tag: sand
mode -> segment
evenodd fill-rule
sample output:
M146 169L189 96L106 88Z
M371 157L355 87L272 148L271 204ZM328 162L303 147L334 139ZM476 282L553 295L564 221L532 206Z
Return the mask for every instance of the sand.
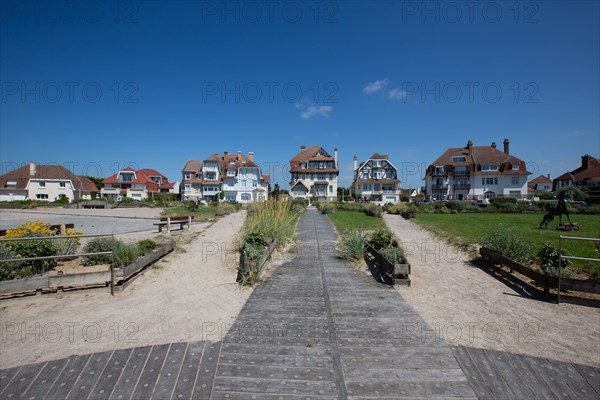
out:
M0 368L63 358L73 355L154 344L199 340L218 341L225 335L229 325L239 313L251 293L252 289L243 289L235 282L238 255L233 248L235 236L245 221L245 210L222 218L212 225L196 224L192 232L183 231L170 234L178 239L179 251L170 254L138 277L122 292L112 297L107 289L97 289L0 301ZM159 236L154 231L138 234L128 234L141 238Z
M411 287L396 287L400 293L415 309L434 330L425 334L436 335L451 345L459 345L517 353L526 355L584 364L600 367L600 309L562 303L558 305L525 297L469 262L469 255L435 237L415 223L396 215L385 214L384 220L400 239L407 250L407 257L411 265Z

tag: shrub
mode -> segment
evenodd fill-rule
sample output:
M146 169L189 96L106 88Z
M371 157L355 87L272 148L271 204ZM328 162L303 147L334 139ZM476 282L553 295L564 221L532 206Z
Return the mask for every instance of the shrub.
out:
M525 241L523 237L512 228L506 229L499 225L485 237L482 243L482 246L521 263L527 263L531 260L532 245Z
M292 204L291 210L298 214L299 214L305 211L306 207L300 204Z
M158 245L157 244L157 243L152 240L148 239L143 239L138 242L138 245L141 255L145 255L150 253L156 249Z
M292 207L295 205L299 205L303 207L304 208L308 207L308 200L301 198L297 198L293 200L292 201Z
M227 203L220 203L216 208L215 214L218 216L223 216L228 215L237 211L237 209L233 204Z
M405 253L401 247L387 247L380 250L380 253L389 261L393 264L401 264L406 263Z
M560 273L560 277L566 279L573 279L574 275L569 271L564 269L561 269ZM547 275L552 276L558 276L558 268L557 268L552 267L545 270L544 271Z
M464 202L458 201L448 201L445 205L449 210L459 212L463 211L466 205Z
M559 251L556 247L549 243L545 242L537 253L536 259L543 271L548 271L552 269L558 269L559 263ZM570 265L569 259L564 259L561 267L565 268ZM567 255L563 249L562 254Z
M343 234L340 241L339 249L341 254L344 259L350 260L355 259L359 259L363 257L365 247L367 239L367 235L363 232L359 230L350 230Z
M317 209L323 214L329 214L335 212L336 209L334 204L328 203L320 203L317 205Z
M108 237L101 237L92 239L83 247L83 253L111 252L118 243L123 243L118 240L114 240ZM112 257L109 253L105 255L94 255L84 256L82 259L82 265L87 266L97 265L102 264L108 264L112 262Z
M375 204L366 204L363 209L364 209L365 214L366 214L373 217L382 217L383 213L383 211L381 207Z
M31 266L27 266L23 267L21 262L15 261L17 262L2 262L0 269L0 280L7 280L24 278L33 275L33 270ZM5 259L11 259L18 258L17 254L12 250L9 247L6 243L0 243L0 260Z
M252 245L263 246L267 245L267 241L264 232L260 231L260 230L255 228L245 233L245 243Z
M391 246L395 239L394 235L392 231L386 227L379 227L372 233L370 238L370 242L375 249L381 249L386 247Z
M407 208L402 211L401 211L400 215L405 219L408 219L415 218L417 213L417 207L413 204L409 204Z
M59 255L61 250L55 241L42 239L38 240L7 242L7 250L11 251L18 258L27 258ZM44 237L55 236L56 232L50 229L50 225L39 221L26 221L18 227L7 230L6 234L3 238ZM50 259L48 260L39 260L23 262L19 267L22 268L30 268L22 273L32 274L31 275L45 272L54 268L57 264L57 259Z
M409 202L410 200L410 196L408 195L401 195L400 197L400 201L403 202Z
M517 203L517 199L513 197L509 197L497 196L491 199L490 202L492 205L496 205L498 206L502 204L515 204Z
M467 213L481 213L482 211L480 207L473 205L469 205L465 207L462 212Z
M263 245L255 243L249 243L247 242L244 247L244 256L249 259L253 261L256 261L260 259L264 252L265 248Z
M283 245L293 239L295 232L295 224L297 217L296 213L291 212L291 202L269 202L265 203L256 203L256 208L254 212L248 215L241 236L243 242L247 241L248 235L255 235L259 233L262 235L264 244L273 239L277 239L279 244Z
M114 251L114 258L116 266L124 266L128 265L132 263L142 256L140 249L137 243L125 244L127 243L120 242L116 247Z

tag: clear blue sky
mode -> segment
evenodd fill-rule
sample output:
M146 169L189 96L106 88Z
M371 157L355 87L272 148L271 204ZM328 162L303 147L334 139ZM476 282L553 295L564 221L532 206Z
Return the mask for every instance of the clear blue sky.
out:
M0 117L2 173L29 161L66 164L77 172L106 177L127 165L157 169L173 180L181 180L180 172L187 159L201 159L215 152L255 151L256 159L285 188L289 177L280 171L304 144L339 148L341 185L350 184L353 154L363 160L374 152L387 153L400 170L404 187L421 186L425 167L449 147L464 146L469 138L478 146L511 139L511 153L527 161L533 173L556 176L579 165L581 154L600 156L599 1L475 2L474 8L463 2L361 1L335 2L228 2L225 10L221 1L40 3L1 1L0 53L1 107Z

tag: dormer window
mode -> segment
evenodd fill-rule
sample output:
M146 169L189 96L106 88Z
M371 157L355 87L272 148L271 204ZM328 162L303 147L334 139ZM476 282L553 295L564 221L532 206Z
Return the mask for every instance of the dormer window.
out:
M185 175L184 179L186 180L190 180L191 178L191 173L185 173Z
M444 174L444 167L442 166L436 166L435 169L435 174Z
M132 182L134 178L134 174L132 173L121 172L119 175L119 181L124 182Z
M517 171L519 170L519 165L517 164L513 164L512 166L512 170Z
M234 160L230 160L229 163L231 165L235 164L235 161Z
M235 176L235 170L231 169L228 169L227 172L227 176Z
M496 165L482 165L481 171L496 171L498 170L498 166Z
M454 156L452 159L453 162L466 162L466 157L462 156Z
M17 181L7 181L6 186L15 186L17 185Z

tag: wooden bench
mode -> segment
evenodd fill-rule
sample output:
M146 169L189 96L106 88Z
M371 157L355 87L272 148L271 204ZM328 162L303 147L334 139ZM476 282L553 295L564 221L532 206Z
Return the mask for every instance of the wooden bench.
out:
M62 232L62 226L64 226L64 229L74 229L75 224L70 223L72 224L64 224L52 225L50 226L50 230L56 231L59 236ZM1 231L0 229L0 237L5 236L7 231L6 229L2 229Z
M183 227L186 223L188 226L188 230L191 230L191 226L193 218L193 216L175 216L173 217L164 217L160 219L160 222L153 224L158 226L158 233L162 232L162 229L165 225L167 228L167 232L171 232L171 224L179 224L181 230L183 230Z

